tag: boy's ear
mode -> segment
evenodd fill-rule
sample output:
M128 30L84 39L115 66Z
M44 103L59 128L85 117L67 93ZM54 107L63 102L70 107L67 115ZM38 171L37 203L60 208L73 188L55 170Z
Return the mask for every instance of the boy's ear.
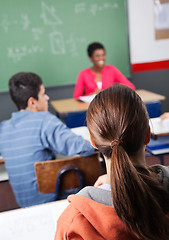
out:
M96 149L98 149L95 144L92 138L91 139L91 135L90 134L90 139L92 146Z
M144 144L147 145L150 141L151 135L150 126L147 132L145 137Z
M37 100L32 97L30 97L27 102L27 108L29 109L33 109L31 110L36 109L36 102L35 101Z

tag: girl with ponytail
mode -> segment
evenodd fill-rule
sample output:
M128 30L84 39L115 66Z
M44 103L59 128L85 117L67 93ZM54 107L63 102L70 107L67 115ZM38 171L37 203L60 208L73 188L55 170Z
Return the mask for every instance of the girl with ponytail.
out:
M89 239L136 240L140 239L151 240L169 240L169 167L157 165L150 168L147 167L145 161L145 148L150 139L150 132L148 114L144 104L136 92L125 86L119 85L115 85L97 94L88 109L87 116L87 124L93 146L101 152L105 158L107 171L106 183L99 187L87 187L81 190L77 195L71 196L68 199L71 204L67 208L61 216L59 220L55 239ZM67 227L63 227L63 221L66 222Z

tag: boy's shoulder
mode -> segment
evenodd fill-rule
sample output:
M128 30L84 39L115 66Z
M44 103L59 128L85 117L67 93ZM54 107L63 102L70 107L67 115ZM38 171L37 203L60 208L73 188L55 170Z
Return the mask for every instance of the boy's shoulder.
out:
M8 125L20 123L36 120L38 120L40 122L47 121L53 118L55 118L57 117L49 112L43 111L36 112L30 111L23 110L25 111L23 111L13 112L11 118L7 120L0 122L0 129L8 126Z
M39 120L39 122L43 122L46 121L44 122L48 121L47 122L51 120L56 118L57 117L53 114L47 111L48 112L44 111L39 111L35 112L30 112L28 116L28 118L33 120L34 119Z

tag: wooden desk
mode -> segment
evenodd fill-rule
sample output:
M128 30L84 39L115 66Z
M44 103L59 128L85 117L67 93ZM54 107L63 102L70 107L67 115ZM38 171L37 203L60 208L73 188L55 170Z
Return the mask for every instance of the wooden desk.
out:
M77 100L71 98L69 99L59 100L51 101L51 105L52 105L56 112L56 114L69 128L73 128L83 126L87 125L86 124L86 112L88 108L89 104L87 103L81 102Z
M53 107L56 111L57 113L62 114L68 113L71 112L76 112L83 111L87 110L87 109L89 105L88 103L84 103L74 99L70 98L70 99L59 100L55 100L50 102ZM136 90L137 93L145 103L147 102L160 101L165 100L165 96L155 93L145 90L141 89L140 90Z
M56 115L70 128L72 128L86 125L86 112L88 108L89 104L89 103L80 102L80 101L70 98L68 99L58 100L52 101L50 102L56 112ZM146 90L140 89L141 90L136 90L137 93L145 103L150 117L158 117L161 113L161 106L160 101L165 99L165 96L151 92ZM153 112L152 110L152 106L150 106L150 102L154 102L153 105ZM155 115L150 112L154 113L154 109L156 110ZM155 106L154 105L155 101L157 102Z
M155 140L151 138L149 143L146 147L146 150L152 155L159 157L161 161L161 164L164 165L164 160L163 156L166 154L169 154L169 136L165 135L167 136L161 136L159 137Z
M160 101L165 100L165 96L155 93L145 90L141 89L140 90L136 90L136 92L141 98L144 103L156 101Z
M54 109L60 114L64 114L70 112L76 112L83 111L87 110L87 109L89 105L88 103L81 102L77 100L70 98L69 99L57 100L52 101L50 102Z

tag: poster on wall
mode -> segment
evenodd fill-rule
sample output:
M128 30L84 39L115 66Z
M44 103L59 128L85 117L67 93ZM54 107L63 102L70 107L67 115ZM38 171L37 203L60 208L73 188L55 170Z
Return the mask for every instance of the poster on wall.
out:
M155 38L156 40L165 39L169 38L169 0L154 0L154 4L155 22Z

